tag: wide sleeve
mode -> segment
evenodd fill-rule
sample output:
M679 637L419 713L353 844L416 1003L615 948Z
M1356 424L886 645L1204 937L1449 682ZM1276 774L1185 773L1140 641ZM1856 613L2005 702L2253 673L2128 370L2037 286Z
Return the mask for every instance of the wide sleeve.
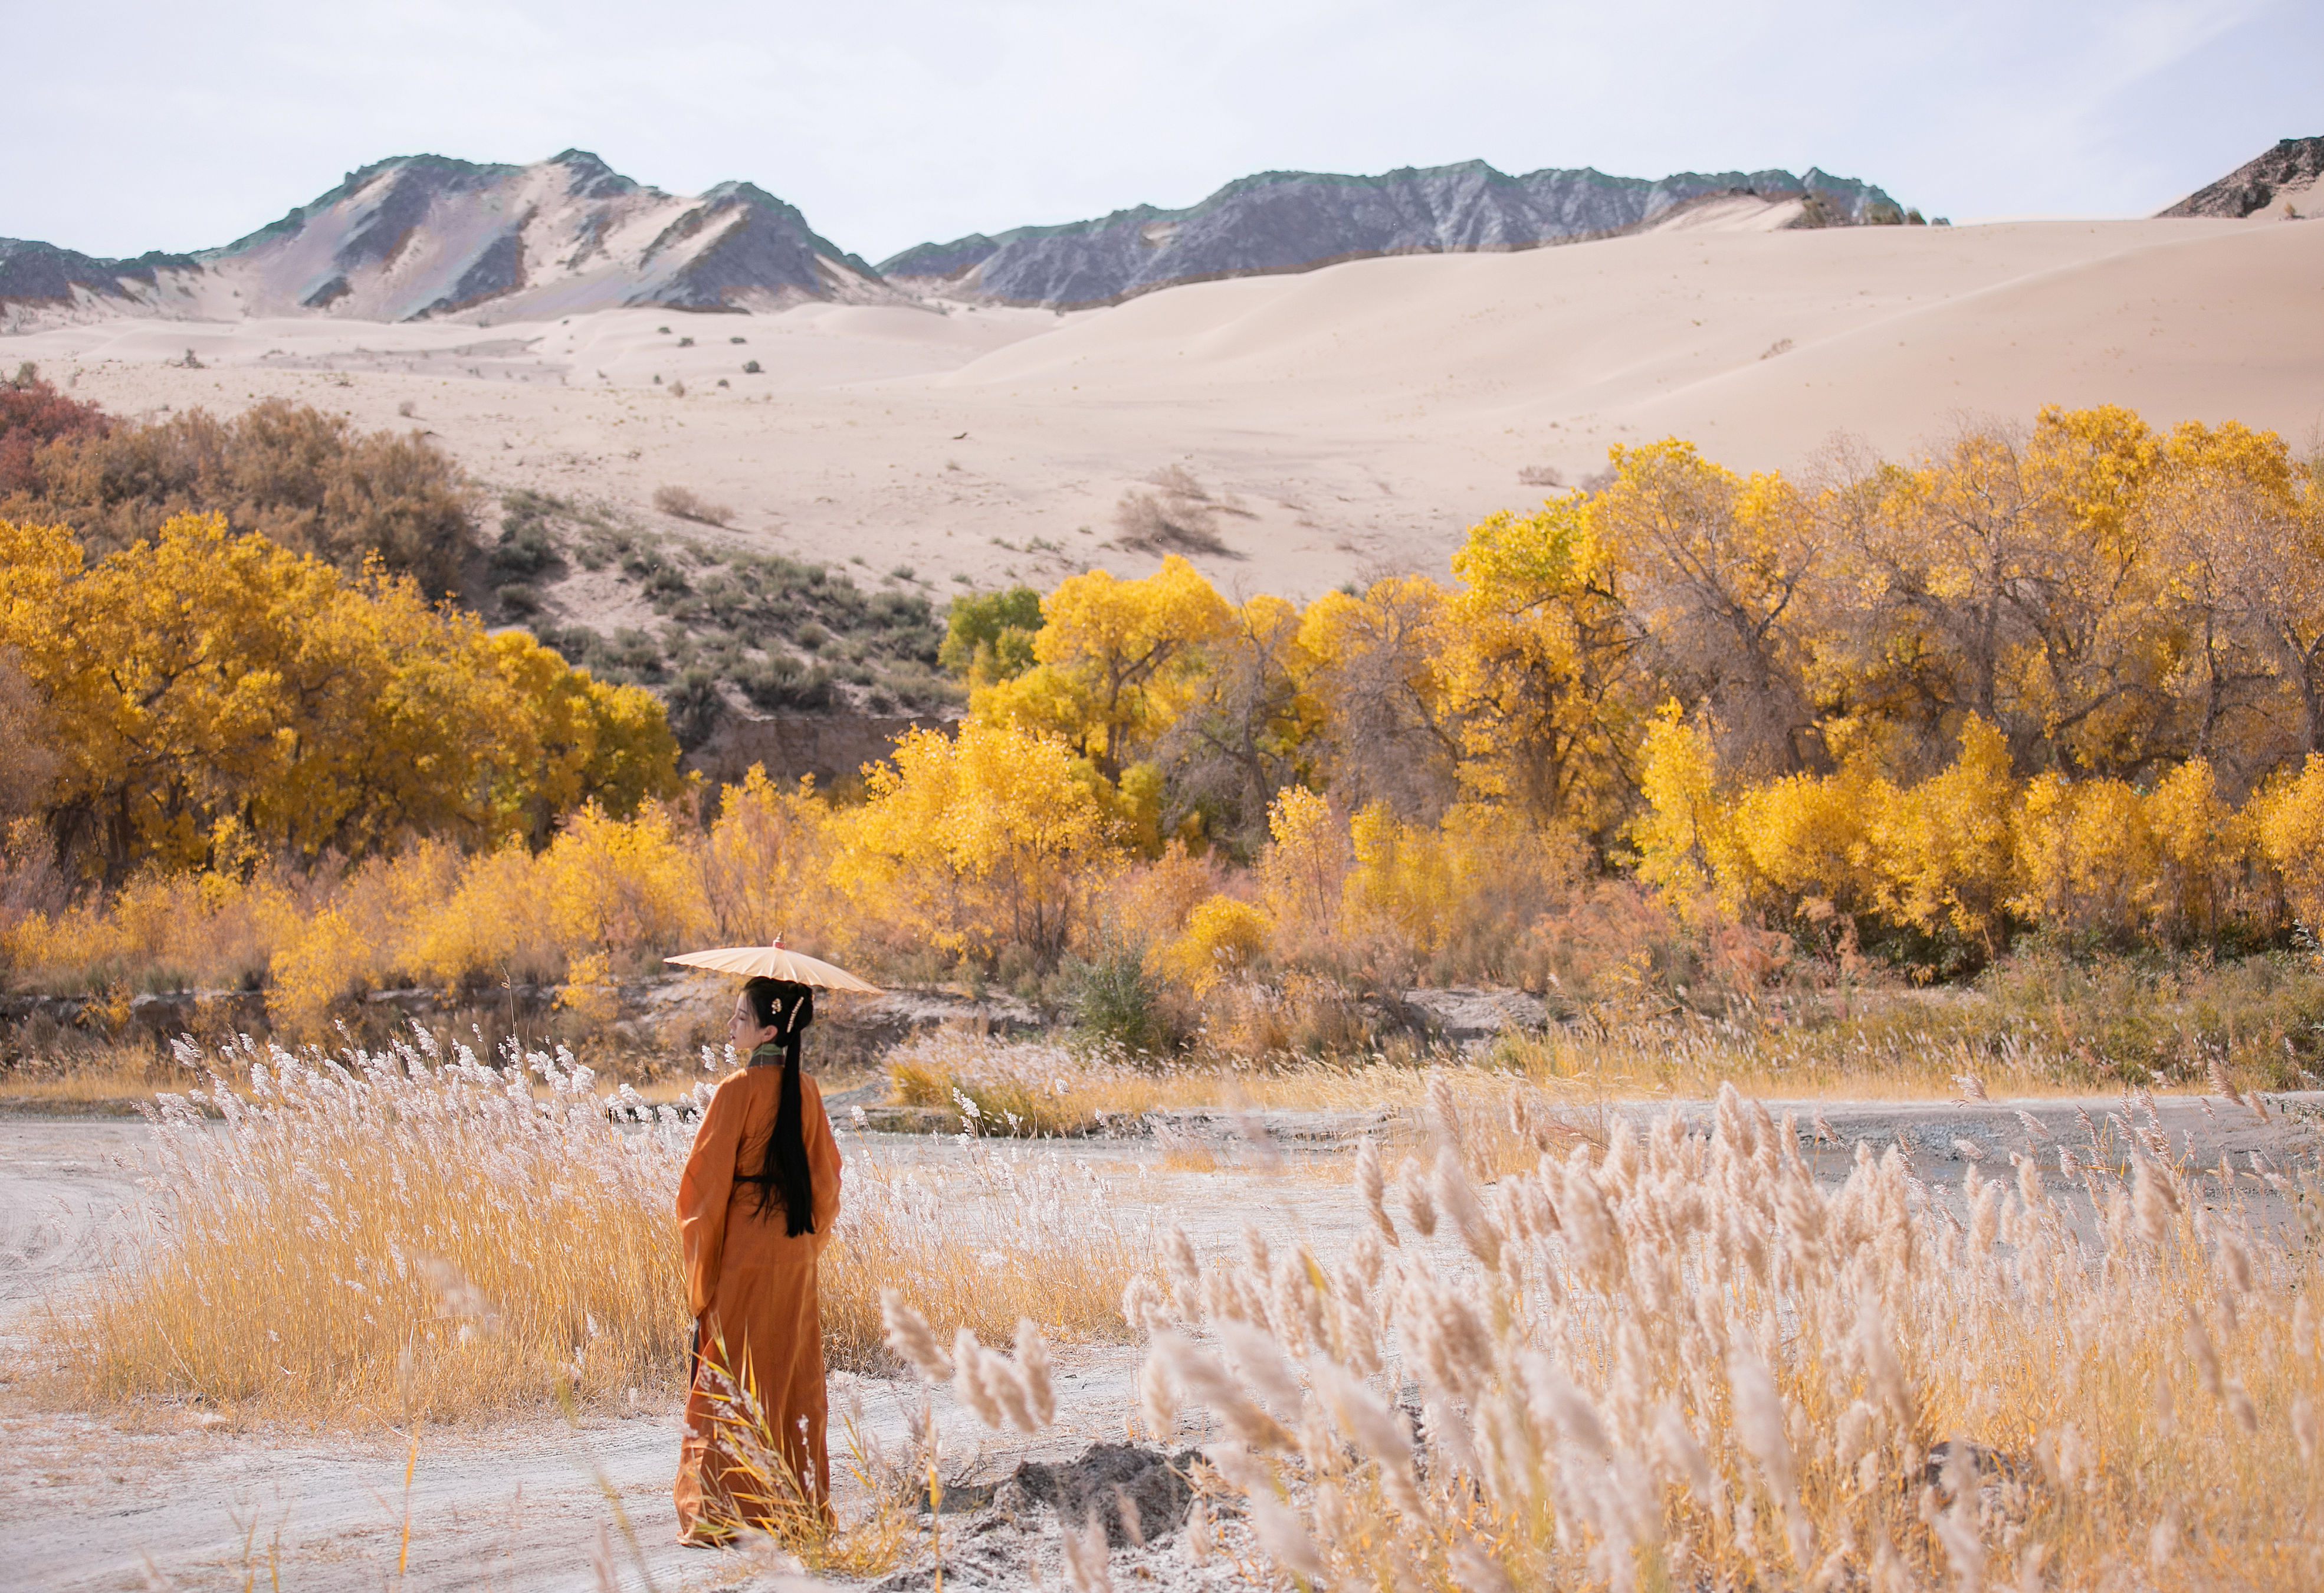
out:
M802 1127L811 1178L815 1244L817 1253L830 1241L841 1204L842 1158L818 1088L812 1080L803 1080L807 1087L802 1095Z
M722 1087L712 1095L680 1179L676 1208L690 1316L699 1319L708 1309L714 1298L722 1261L730 1197L734 1180L746 1114L742 1092Z

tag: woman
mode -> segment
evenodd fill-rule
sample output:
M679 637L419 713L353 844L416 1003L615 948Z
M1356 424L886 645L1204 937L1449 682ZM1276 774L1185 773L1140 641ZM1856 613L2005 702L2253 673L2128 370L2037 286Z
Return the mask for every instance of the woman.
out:
M819 1329L816 1264L839 1209L840 1158L817 1088L800 1072L800 1035L813 1017L812 991L806 986L757 977L745 983L730 1020L730 1041L750 1064L720 1083L706 1108L680 1182L677 1206L689 1308L696 1322L696 1350L680 1467L674 1490L681 1542L713 1544L727 1541L739 1523L768 1527L805 1509L828 1515L827 1396Z

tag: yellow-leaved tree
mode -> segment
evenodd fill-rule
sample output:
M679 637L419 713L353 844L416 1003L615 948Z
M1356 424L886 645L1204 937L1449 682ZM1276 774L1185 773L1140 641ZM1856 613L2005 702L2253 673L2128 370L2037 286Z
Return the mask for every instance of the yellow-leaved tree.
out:
M1259 863L1264 906L1271 924L1276 951L1286 960L1335 961L1343 884L1354 859L1344 819L1323 795L1296 785L1281 792L1268 811L1271 843Z
M1094 895L1126 857L1117 805L1094 780L1086 762L1061 739L972 716L952 738L932 729L915 729L897 740L891 762L866 767L867 797L862 808L836 816L835 877L871 930L899 950L917 942L993 968L1012 946L1045 967L1057 960Z
M1616 560L1600 538L1591 505L1579 496L1552 502L1530 516L1497 514L1472 528L1452 566L1467 588L1450 601L1438 662L1447 710L1459 725L1462 784L1476 798L1504 804L1532 823L1564 822L1586 832L1608 833L1621 821L1635 791L1636 754L1644 730L1640 648L1618 588Z
M1303 670L1303 711L1313 719L1322 778L1342 802L1357 807L1384 801L1408 818L1433 819L1457 800L1464 746L1449 702L1442 660L1448 650L1448 589L1434 580L1416 575L1383 577L1360 594L1332 590L1312 602L1302 615L1297 650Z
M2238 812L2223 799L2209 764L2198 758L2175 767L2145 792L2120 780L2102 778L2069 782L2051 773L2038 776L2024 788L2014 820L2017 893L2008 905L2015 917L2069 934L2126 942L2143 938L2164 945L2193 942L2218 935L2236 921L2264 930L2273 914L2265 893L2253 888L2253 816Z
M1743 478L1702 458L1692 443L1668 439L1650 445L1609 450L1615 477L1587 506L1594 542L1621 572L1626 608L1665 678L1686 682L1691 700L1707 711L1720 764L1738 776L1757 778L1799 771L1821 750L1812 733L1816 711L1809 692L1819 581L1828 562L1823 524L1802 493L1777 474Z
M61 755L49 819L59 849L89 875L116 882L138 867L199 868L218 863L225 837L256 854L313 865L326 858L361 859L429 835L478 847L514 834L542 841L550 817L590 799L623 812L677 788L676 747L656 703L640 690L603 687L525 638L492 638L473 616L425 600L413 582L372 567L356 579L255 534L232 535L220 516L180 515L143 541L81 569L78 548L64 533L12 525L0 532L11 559L0 614L0 639L45 701Z
M504 801L510 815L501 825L537 847L547 844L562 817L592 803L616 818L629 818L650 800L677 794L677 746L662 705L643 687L599 681L521 631L490 636L486 652L492 668L514 693L522 710L518 736L502 751L507 768Z
M1871 910L1880 898L1881 884L1870 839L1877 823L1895 798L1895 787L1874 773L1869 758L1849 757L1833 775L1795 774L1743 788L1730 797L1718 848L1730 899L1777 913L1788 913L1812 899L1852 916Z
M2286 908L2312 938L2324 938L2324 754L2310 754L2297 773L2282 774L2256 794L2247 809L2257 843L2280 876Z
M731 944L768 944L779 935L804 945L807 937L835 955L844 951L850 938L839 896L829 879L835 826L832 809L816 795L811 780L786 792L769 779L762 765L753 764L742 783L724 789L719 814L705 839L700 859L703 894L722 941Z
M1276 793L1306 775L1312 767L1311 744L1321 711L1302 687L1312 672L1300 610L1282 598L1262 594L1228 610L1228 625L1205 644L1204 669L1168 730L1155 743L1154 759L1168 785L1169 827L1189 837L1213 837L1249 848L1264 834L1265 816Z
M1736 907L1736 871L1725 847L1714 755L1707 734L1687 720L1678 702L1666 700L1646 732L1640 783L1646 807L1630 826L1639 876L1683 912L1693 912L1719 890L1719 905L1730 912Z
M1224 895L1213 895L1195 905L1181 932L1152 954L1153 968L1198 996L1205 995L1222 982L1248 971L1267 949L1272 926L1266 913L1253 903Z
M1125 581L1101 569L1066 579L1042 602L1043 624L1033 643L1036 667L980 687L972 694L971 711L976 718L1013 723L1033 732L1063 737L1108 781L1118 781L1131 763L1176 721L1201 689L1209 647L1232 632L1235 618L1228 605L1186 560L1172 554L1152 576Z
M2191 751L2250 782L2324 748L2324 486L2313 465L2296 467L2281 438L2230 421L2215 428L2188 421L2173 430L2137 511L2187 644L2190 703L2184 710Z
M1370 952L1372 964L1408 962L1437 950L1471 884L1464 855L1433 826L1414 825L1399 820L1385 804L1373 803L1355 813L1349 827L1352 865L1342 886L1342 933L1352 945Z
M1893 923L1908 924L1932 934L1949 930L1988 957L1998 948L2005 906L2016 889L2012 812L2017 792L2006 745L1997 728L1973 716L1960 732L1960 754L1950 768L1901 792L1877 813L1873 838L1881 896L1880 910Z
M1849 551L1849 583L1867 599L1855 660L1868 678L1862 695L1914 722L1925 743L1953 733L1966 714L1998 730L2022 769L2129 773L2169 746L2171 688L2183 638L2159 596L2155 569L2129 505L2152 467L2154 441L2136 416L2115 408L2085 411L2044 410L2030 439L1993 428L1962 430L1942 451L1912 468L1886 471L1886 493Z
M2034 777L2024 792L2015 819L2016 892L2007 903L2014 915L2075 936L2120 938L2136 933L2158 915L2162 886L2159 851L2139 794L2128 783L2107 777L2071 782L2052 771Z

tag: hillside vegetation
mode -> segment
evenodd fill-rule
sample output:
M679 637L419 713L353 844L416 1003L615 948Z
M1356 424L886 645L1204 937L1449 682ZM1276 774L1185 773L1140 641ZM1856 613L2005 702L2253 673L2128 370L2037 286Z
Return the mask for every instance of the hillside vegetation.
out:
M355 575L374 559L395 574L410 576L430 597L458 590L475 542L471 485L455 464L417 434L358 433L346 419L279 399L263 401L227 421L197 409L152 424L125 421L62 394L28 365L0 386L0 517L68 525L95 554L124 550L183 513L208 513Z
M521 488L499 494L497 535L481 523L493 499L420 431L361 432L342 416L272 398L224 421L199 408L156 421L128 421L60 391L28 364L0 384L0 520L68 527L93 557L125 550L182 514L208 514L358 578L372 565L413 580L425 596L470 604L488 621L521 626L598 681L644 686L666 701L681 742L699 746L730 713L863 709L875 713L945 711L957 706L958 690L935 668L944 625L926 596L890 575L885 590L860 588L844 567L757 554L659 533L604 505ZM559 617L550 588L576 572L608 570L661 620L658 627L593 625L586 618Z

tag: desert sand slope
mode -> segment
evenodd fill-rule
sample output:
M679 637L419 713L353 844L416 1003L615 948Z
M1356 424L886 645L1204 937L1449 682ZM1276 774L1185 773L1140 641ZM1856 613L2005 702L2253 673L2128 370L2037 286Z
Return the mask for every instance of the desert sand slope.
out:
M2324 228L2146 222L1948 229L1654 236L1520 255L1383 260L1302 277L1201 284L1134 302L988 356L936 382L945 387L1065 387L1117 400L1137 391L1195 403L1262 387L1300 420L1330 413L1343 425L1407 431L1491 421L1602 435L1682 431L1739 468L1793 463L1838 427L1859 431L1886 450L1906 450L1959 408L2027 416L2042 402L2130 402L2159 421L2227 412L2298 432L2324 403Z
M1537 501L1518 470L1549 466L1573 479L1603 466L1607 446L1681 434L1735 468L1796 468L1844 431L1894 456L1939 440L1960 413L2028 419L2042 403L2131 404L2154 423L2235 417L2304 442L2324 420L2324 225L2193 219L1759 232L1739 215L1731 231L1708 226L1529 253L1379 258L1309 273L1182 286L1091 312L818 305L747 318L623 310L526 324L388 326L347 321L111 322L0 338L0 363L29 359L122 413L290 395L374 426L420 425L487 480L644 506L658 485L680 482L737 510L727 541L809 558L861 560L876 577L901 563L940 598L954 579L1048 580L1094 560L1130 574L1153 560L1105 546L1121 494L1159 466L1180 463L1240 509L1219 521L1233 554L1200 560L1227 587L1306 596L1383 565L1438 571L1465 527L1489 512ZM168 366L191 345L207 369Z
M1862 433L1891 448L1941 433L1950 412L2030 417L2042 403L2128 405L2154 424L2233 417L2278 431L2297 449L2313 445L2324 422L2324 227L2268 227L2218 236L2169 240L2080 265L2031 273L1802 345L1782 358L1711 376L1638 408L1641 427L1699 438L1725 457L1777 459L1797 445L1800 421Z

